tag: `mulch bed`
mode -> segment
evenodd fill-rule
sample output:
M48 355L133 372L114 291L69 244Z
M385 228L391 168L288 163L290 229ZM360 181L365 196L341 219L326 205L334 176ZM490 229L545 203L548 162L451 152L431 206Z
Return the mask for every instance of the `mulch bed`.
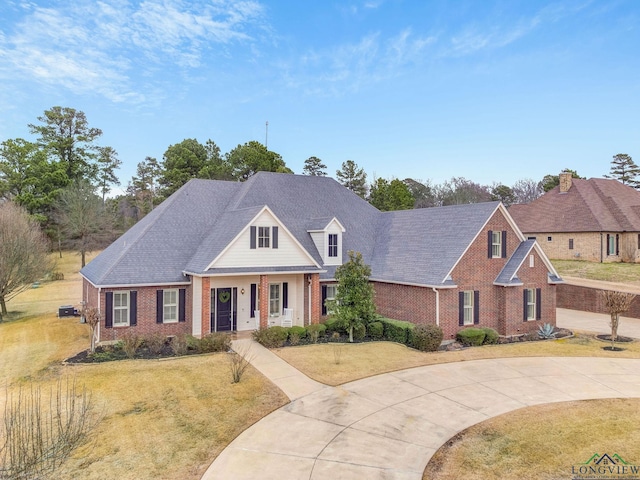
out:
M634 340L633 338L617 335L615 342L626 343L633 342ZM603 341L611 342L611 335L606 335L602 334L604 335L596 335L596 339Z
M116 348L112 346L97 346L93 354L88 350L83 351L65 360L65 363L77 364L80 363L101 363L110 361L123 360L128 358L125 353L121 348ZM134 357L136 359L156 359L178 357L173 351L169 344L165 344L159 354L153 353L146 347L138 348ZM190 350L185 354L187 355L200 353L195 350Z

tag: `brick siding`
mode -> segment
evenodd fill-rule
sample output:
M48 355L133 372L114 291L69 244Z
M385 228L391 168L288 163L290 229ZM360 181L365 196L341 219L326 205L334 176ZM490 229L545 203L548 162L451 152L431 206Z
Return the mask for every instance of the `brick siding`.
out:
M607 232L582 232L566 233L560 232L544 233L524 233L528 237L534 237L545 253L550 259L567 260L580 260L605 263L614 262L640 262L640 250L638 250L640 240L637 232L619 233L619 255L608 255L606 242ZM569 248L572 239L573 249Z
M517 247L520 242L511 226L501 212L497 212L472 244L452 272L452 278L457 285L456 289L439 289L440 326L443 330L445 340L455 338L456 332L465 327L459 327L459 291L477 290L479 294L479 324L473 326L494 328L502 335L517 335L537 330L540 324L547 323L555 325L556 315L555 286L547 283L547 269L539 255L533 250L534 266L530 268L528 257L518 271L518 277L523 282L522 286L507 287L495 286L493 282ZM413 322L417 324L436 324L436 295L431 288L386 283L374 282L375 298L378 313L386 317ZM541 319L536 321L523 321L523 291L527 288L541 288ZM488 258L487 249L488 230L499 231L507 231L507 258Z
M557 288L557 307L584 311L603 314L609 314L602 297L598 292L602 289L568 284L560 284ZM622 316L633 318L640 318L640 296L636 296L629 311L622 313Z

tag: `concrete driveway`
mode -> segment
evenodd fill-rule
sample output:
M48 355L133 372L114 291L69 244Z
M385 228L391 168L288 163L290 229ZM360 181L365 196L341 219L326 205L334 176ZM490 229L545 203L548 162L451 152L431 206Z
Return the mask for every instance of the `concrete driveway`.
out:
M285 384L295 400L259 421L236 438L219 456L204 475L204 479L260 480L328 479L421 480L424 468L435 451L456 433L488 418L531 405L576 400L619 397L640 397L640 359L576 358L518 358L471 361L420 367L364 379L333 388L311 382L299 372L278 366L278 362L262 352L262 347L258 347L277 383ZM295 388L297 375L301 375L303 387Z

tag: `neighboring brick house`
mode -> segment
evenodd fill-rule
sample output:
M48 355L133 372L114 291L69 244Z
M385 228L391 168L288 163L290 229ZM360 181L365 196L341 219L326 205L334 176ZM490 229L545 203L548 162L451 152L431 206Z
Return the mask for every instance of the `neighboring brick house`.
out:
M212 331L244 331L274 325L306 325L319 322L326 312L325 301L335 296L335 269L345 261L349 250L359 251L371 267L378 311L385 316L417 323L437 323L443 328L446 338L452 338L459 329L471 325L489 326L508 336L535 330L541 322L555 324L555 284L561 281L536 241L527 241L502 204L495 202L395 212L381 212L331 178L259 172L245 182L191 180L112 244L81 270L85 306L98 308L105 316L98 330L98 341L117 340L124 332L204 335Z
M549 258L560 259L586 260L596 262L640 262L640 192L616 180L592 178L587 180L572 178L570 173L561 173L559 185L531 203L511 206L509 212L525 235L536 239Z

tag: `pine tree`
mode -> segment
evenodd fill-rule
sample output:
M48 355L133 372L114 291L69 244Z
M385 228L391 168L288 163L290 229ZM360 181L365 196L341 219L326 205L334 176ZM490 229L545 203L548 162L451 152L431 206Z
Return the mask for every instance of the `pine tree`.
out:
M338 180L341 184L361 197L365 198L367 193L366 174L362 168L359 168L355 162L351 160L342 163L342 169L335 172Z
M628 185L639 190L640 186L640 181L636 179L640 174L640 167L637 166L630 155L621 153L613 156L611 166L610 175L605 175L606 178L611 178L619 180L623 184Z
M326 170L327 166L318 158L314 156L312 156L305 160L303 170L303 174L311 176L327 176Z

